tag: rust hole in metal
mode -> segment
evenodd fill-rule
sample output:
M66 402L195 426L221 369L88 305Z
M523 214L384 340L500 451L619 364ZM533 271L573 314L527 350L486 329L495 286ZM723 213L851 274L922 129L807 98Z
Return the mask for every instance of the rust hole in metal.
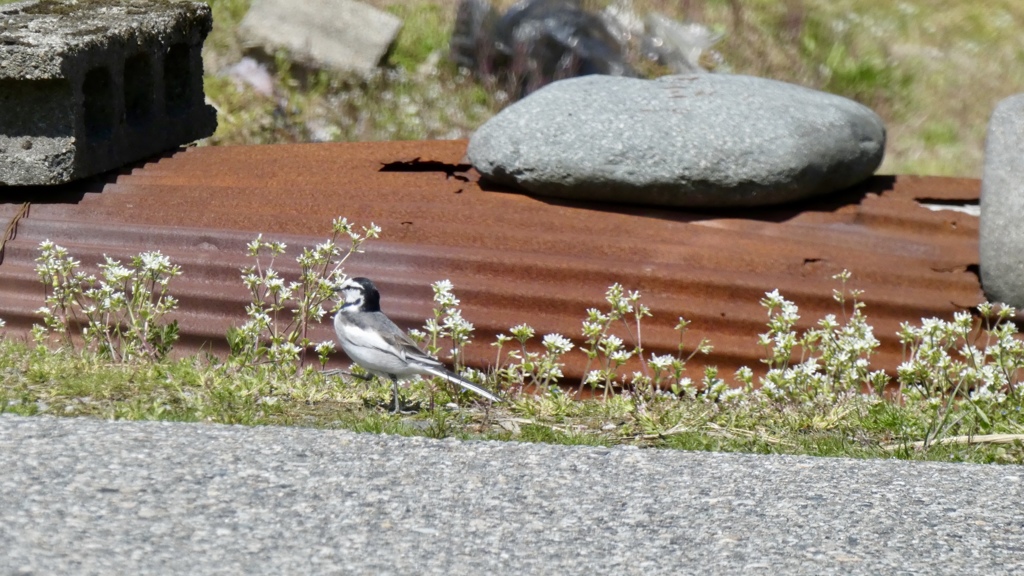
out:
M981 281L980 270L980 264L970 264L966 266L965 271L973 275L978 281L980 286Z
M963 266L941 267L943 266L932 266L931 268L934 272L943 273L968 273L973 275L980 281L980 264L967 264Z
M454 164L431 160L423 160L418 158L408 161L400 161L384 163L379 171L384 172L441 172L445 174L447 178L453 178L460 181L469 182L469 178L465 173L473 167L469 164L464 164L458 163Z
M950 206L954 207L965 206L974 206L979 205L979 199L957 199L939 198L919 197L915 197L915 200L923 204L928 204L940 206Z

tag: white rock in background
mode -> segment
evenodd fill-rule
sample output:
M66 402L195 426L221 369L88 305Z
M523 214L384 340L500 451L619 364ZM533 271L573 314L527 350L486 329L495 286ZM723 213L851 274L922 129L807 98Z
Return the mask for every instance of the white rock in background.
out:
M354 0L255 0L240 26L240 35L247 48L258 48L270 55L281 49L286 50L295 61L310 67L369 73L378 66L401 28L401 20L395 16Z
M700 62L701 55L720 40L722 35L699 23L681 23L658 13L653 12L648 14L645 20L650 43L659 60L669 67L675 73L680 74L701 72L705 71Z
M240 61L226 69L223 74L233 80L237 89L249 88L257 93L267 97L273 96L275 87L273 77L264 65L249 57L243 57Z
M468 158L486 178L539 195L573 199L684 207L718 207L768 205L821 195L847 188L871 176L882 162L886 132L882 121L871 109L846 98L782 82L746 76L719 74L692 74L648 80L594 75L555 82L502 111L478 129L469 142Z

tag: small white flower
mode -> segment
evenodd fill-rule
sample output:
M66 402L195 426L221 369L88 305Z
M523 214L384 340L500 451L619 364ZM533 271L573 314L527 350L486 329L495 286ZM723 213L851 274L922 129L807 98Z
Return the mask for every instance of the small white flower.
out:
M543 337L542 343L549 352L560 355L566 353L572 349L573 345L569 339L557 333L548 334Z
M617 350L608 354L608 358L613 362L617 364L623 364L629 360L632 356L632 352L627 351L623 350Z
M671 367L675 358L670 355L656 355L652 353L649 363L653 368L660 370L664 370Z
M623 343L622 339L612 334L609 334L602 338L600 344L605 351L612 352L621 348Z
M740 388L728 388L720 393L719 399L723 401L729 401L741 399L745 396L744 390Z
M535 333L534 329L528 325L524 324L520 324L510 328L510 333L517 339L521 341L525 341L533 337Z

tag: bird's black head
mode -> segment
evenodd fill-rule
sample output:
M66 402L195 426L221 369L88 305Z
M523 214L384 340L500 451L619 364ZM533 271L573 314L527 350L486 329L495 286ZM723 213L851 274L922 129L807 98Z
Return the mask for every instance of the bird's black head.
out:
M380 311L380 296L378 290L370 279L362 277L358 277L349 279L336 290L343 294L343 301L342 310L353 311L373 312Z

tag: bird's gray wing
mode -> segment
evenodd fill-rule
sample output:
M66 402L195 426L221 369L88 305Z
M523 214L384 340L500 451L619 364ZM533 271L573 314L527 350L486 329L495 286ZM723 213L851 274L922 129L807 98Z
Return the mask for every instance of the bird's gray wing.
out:
M350 326L360 330L360 336L357 340L359 345L396 355L404 361L418 364L426 368L444 368L441 362L423 352L415 342L399 327L392 322L387 316L380 312L347 318Z
M350 319L352 325L361 331L359 342L361 346L371 347L386 353L397 354L402 360L421 368L424 372L441 377L475 393L496 402L500 400L495 395L455 374L447 369L443 363L423 352L409 336L381 312Z

